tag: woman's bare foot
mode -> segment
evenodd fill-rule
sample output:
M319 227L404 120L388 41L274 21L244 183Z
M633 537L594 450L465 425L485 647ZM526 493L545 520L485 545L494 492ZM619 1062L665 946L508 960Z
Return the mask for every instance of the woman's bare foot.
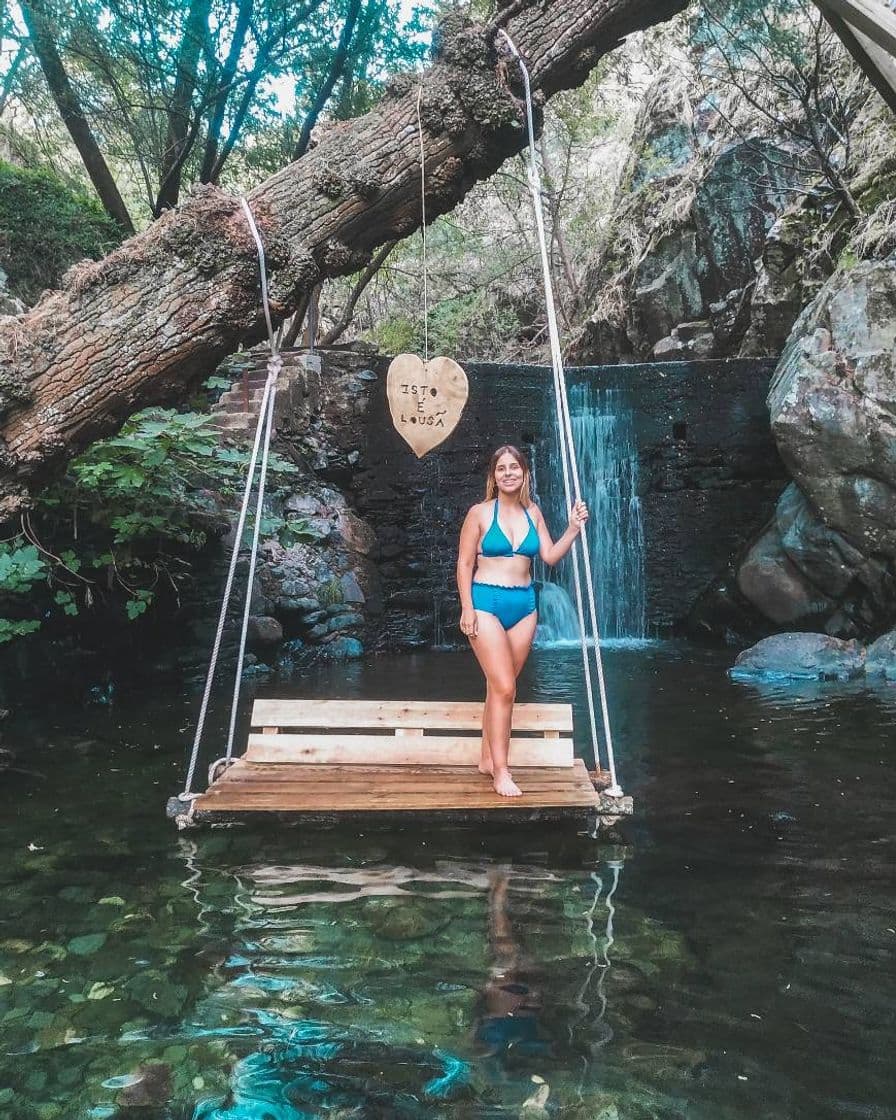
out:
M513 797L522 796L522 791L515 783L509 770L505 768L494 774L494 790L500 795L506 797Z
M478 767L479 772L490 776L493 775L493 764L490 758L481 758Z

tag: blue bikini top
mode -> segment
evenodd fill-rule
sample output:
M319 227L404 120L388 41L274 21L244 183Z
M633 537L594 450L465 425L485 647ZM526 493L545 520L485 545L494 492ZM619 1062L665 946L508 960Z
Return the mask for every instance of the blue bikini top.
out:
M540 544L537 531L527 510L524 510L529 527L526 535L517 548L514 549L511 542L500 526L498 519L498 502L496 498L492 523L482 539L480 547L480 554L487 557L508 557L519 555L533 558L539 554Z

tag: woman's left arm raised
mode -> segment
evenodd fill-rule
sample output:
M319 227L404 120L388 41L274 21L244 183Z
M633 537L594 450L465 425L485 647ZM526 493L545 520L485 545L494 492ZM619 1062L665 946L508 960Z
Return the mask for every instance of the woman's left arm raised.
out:
M582 500L575 502L570 513L569 523L563 534L556 542L552 540L541 511L534 503L530 507L529 512L535 523L540 543L539 555L546 564L553 566L568 553L588 518L588 512L586 504Z

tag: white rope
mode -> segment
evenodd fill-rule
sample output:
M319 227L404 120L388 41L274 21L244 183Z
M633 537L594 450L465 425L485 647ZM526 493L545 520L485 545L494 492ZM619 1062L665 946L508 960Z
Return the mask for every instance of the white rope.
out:
M235 673L225 758L230 759L233 751L235 728L250 614L259 540L263 514L263 507L276 393L276 379L283 360L273 354L269 364L269 375L270 391L265 418L265 430L257 493L256 510L250 554L250 559L244 607Z
M247 200L243 197L241 204L256 245L261 283L261 291L264 313L268 331L270 354L267 366L266 387L267 391L266 407L261 409L261 415L264 419L264 435L262 443L262 456L257 490L256 507L246 592L235 672L225 758L230 760L233 750L235 729L250 615L258 546L263 515L264 500L276 395L276 384L282 365L271 317L266 274L266 262L264 246Z
M214 640L188 768L183 798L190 795L214 677L216 670L229 603L254 479L269 394L270 384L269 379L265 385L252 451L249 463L237 527Z
M423 87L422 82L418 88L416 103L416 108L420 154L421 186L421 216L422 262L423 299L424 315L423 321L424 337L424 361L428 362L429 356L428 322L429 312L427 251L426 230L426 214L425 151L421 112L421 106Z
M542 190L535 145L533 104L528 70L518 50L506 31L502 29L498 32L506 42L522 73L525 88L529 151L529 185L533 200L542 266L561 452L566 498L569 505L581 499L581 488L559 335L542 205ZM618 797L624 793L617 781L612 735L610 726L590 554L586 531L583 526L578 542L581 549L589 619L593 640L594 658L598 681L604 736L611 786L605 791L609 796ZM573 551L573 570L580 628L580 636L586 668L585 675L589 709L595 746L595 761L600 764L597 748L593 694L587 652L587 641L581 598L581 582L575 545Z
M266 419L273 413L272 398L275 394L275 383L282 361L278 355L269 306L263 246L246 200L242 198L241 203L249 224L257 248L261 277L261 289L266 323L272 352L260 406L228 571L214 640L183 792L180 796L185 800L193 797L192 788L208 707L221 646L222 638L247 516L262 437L265 433L265 448L262 463L262 480L259 487L263 490L263 478L267 468L267 458L270 429ZM247 620L245 618L237 670L237 682L241 674ZM232 710L227 756L231 756L234 719ZM256 528L260 522L260 505L256 505ZM251 578L246 602L251 600ZM237 683L234 699L235 706L239 691Z

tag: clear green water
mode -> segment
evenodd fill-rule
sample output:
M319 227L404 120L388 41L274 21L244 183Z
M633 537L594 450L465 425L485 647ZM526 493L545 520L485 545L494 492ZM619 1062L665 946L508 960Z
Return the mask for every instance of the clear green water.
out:
M641 814L621 847L560 831L352 833L177 836L162 814L165 797L180 788L196 697L175 695L121 699L111 708L61 708L12 718L4 737L26 771L0 777L0 1112L5 1118L194 1117L201 1120L560 1117L595 1120L891 1117L896 1114L896 1007L893 758L896 692L814 686L751 688L725 680L726 657L684 647L658 646L607 653L623 779ZM478 685L469 657L450 653L381 659L305 678L302 695L470 697ZM528 667L521 697L579 700L577 652L537 651ZM300 694L297 684L267 691Z

